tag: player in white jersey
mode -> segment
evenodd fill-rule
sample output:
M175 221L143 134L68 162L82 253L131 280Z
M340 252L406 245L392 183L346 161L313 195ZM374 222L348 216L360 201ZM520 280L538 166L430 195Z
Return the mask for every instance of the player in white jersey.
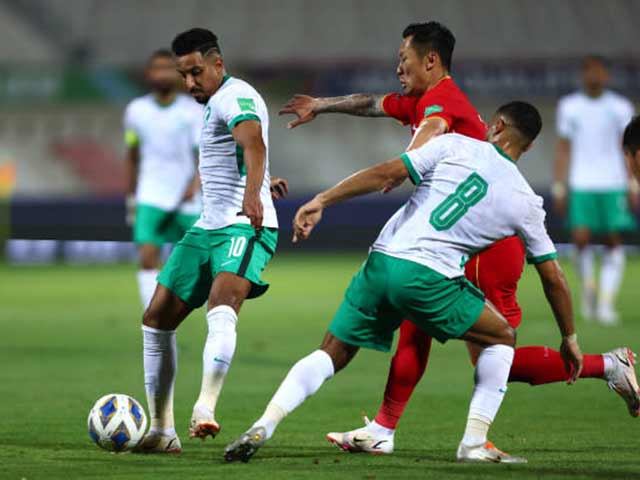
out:
M603 59L591 55L583 61L582 70L583 89L561 98L557 111L557 126L558 140L554 183L552 191L557 211L563 214L566 208L568 191L568 221L574 243L577 248L577 266L582 286L582 315L587 319L597 318L602 324L615 324L618 316L613 305L623 277L625 260L620 233L635 228L635 221L631 213L637 204L638 187L627 168L621 146L623 130L633 115L633 105L629 100L606 88L609 78L608 71ZM601 237L605 244L599 284L597 289L594 267L594 254L590 243L593 235Z
M204 439L207 435L215 436L220 428L215 418L215 407L235 350L237 316L245 299L261 296L269 286L261 280L262 272L273 255L277 244L277 219L270 192L268 152L268 113L265 103L259 93L247 83L227 74L217 37L206 29L193 29L177 35L172 44L172 49L177 58L178 71L184 79L187 89L197 102L206 105L200 145L199 169L203 192L203 211L197 222L176 246L158 278L158 286L143 319L145 386L152 425L139 450L150 453L181 452L181 444L174 427L173 408L173 390L177 360L175 330L191 311L207 302L208 333L203 354L203 375L200 394L194 406L190 427L190 436Z
M372 247L365 263L353 279L320 348L294 365L268 405L262 417L245 433L225 448L226 461L247 461L273 434L278 424L335 373L347 365L361 346L389 352L394 334L403 318L407 318L441 342L456 338L474 343L479 352L475 376L476 383L465 431L457 452L458 461L512 463L526 461L503 453L487 442L487 433L503 399L514 352L515 334L505 319L485 301L483 294L465 279L463 265L468 257L506 236L520 235L528 252L529 261L535 264L562 335L561 355L574 382L582 368L582 356L575 335L570 291L556 257L555 248L545 229L541 197L536 195L514 164L529 147L541 128L540 115L534 107L522 102L513 102L498 109L492 120L488 135L489 143L454 134L442 135L398 158L361 171L319 195L299 209L294 220L294 241L307 238L320 219L325 208L357 196L386 189L409 178L418 186L409 200L387 223Z
M178 92L179 78L174 57L169 50L158 50L150 56L146 69L146 77L152 92L131 101L125 110L124 121L128 179L127 220L133 226L134 240L139 249L140 270L138 274L138 284L143 307L148 306L156 286L156 279L161 262L160 255L163 244L177 242L198 218L201 208L200 189L196 167L198 142L202 123L203 108L188 96Z

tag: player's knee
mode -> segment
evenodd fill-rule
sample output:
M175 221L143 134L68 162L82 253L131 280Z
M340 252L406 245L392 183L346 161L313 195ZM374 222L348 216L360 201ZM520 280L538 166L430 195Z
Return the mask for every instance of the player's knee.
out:
M503 329L501 333L501 338L499 343L512 347L515 347L516 343L516 333L515 329L510 326L511 325L506 324Z
M336 373L345 367L353 359L359 348L353 345L345 343L330 333L327 333L319 349L327 353L330 357L333 363L334 369Z
M154 328L160 329L160 324L161 324L159 316L157 315L157 311L150 306L144 311L142 321L143 325Z

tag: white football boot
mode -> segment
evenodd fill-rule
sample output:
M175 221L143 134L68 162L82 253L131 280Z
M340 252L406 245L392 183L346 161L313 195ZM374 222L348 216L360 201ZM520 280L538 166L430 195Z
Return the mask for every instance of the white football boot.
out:
M177 435L175 434L171 435L167 435L157 432L150 431L143 439L133 450L134 453L153 454L178 454L182 452L181 443Z
M476 446L466 446L461 442L459 445L456 456L458 462L465 463L501 463L518 464L527 463L527 459L520 457L516 457L497 449L489 440L483 444Z
M205 406L196 404L194 407L189 429L189 438L198 438L205 440L209 435L214 439L221 429L219 425L215 420L213 412L206 407Z
M328 433L326 438L331 443L343 450L352 453L389 454L393 453L394 447L394 440L393 435L385 435L377 433L373 433L369 428L370 420L364 415L365 426L348 432L336 432Z
M609 388L617 393L626 403L631 416L636 417L640 416L640 396L636 373L634 368L636 356L628 347L621 347L603 354L613 360L613 368L605 375Z

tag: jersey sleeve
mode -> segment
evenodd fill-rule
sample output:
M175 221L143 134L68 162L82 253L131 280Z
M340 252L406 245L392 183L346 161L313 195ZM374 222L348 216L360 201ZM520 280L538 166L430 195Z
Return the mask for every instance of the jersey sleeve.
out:
M400 157L408 170L411 181L416 185L420 184L424 176L430 171L434 169L436 165L446 154L448 144L444 136L439 136L431 140L417 149L411 150L406 152Z
M440 118L446 123L448 132L451 131L457 117L459 117L456 112L456 103L446 96L444 92L437 92L431 93L429 92L421 97L417 105L417 109L416 113L419 117L419 124L431 118Z
M622 133L626 127L633 117L634 115L634 107L632 103L625 98L621 105L619 117L620 124L619 127Z
M252 120L260 122L260 118L257 110L258 98L255 92L250 89L235 87L228 89L221 97L217 106L219 116L227 125L230 131L238 124L243 121Z
M543 198L534 195L533 200L530 204L528 214L524 216L521 224L518 233L524 244L527 251L527 262L531 264L536 264L557 258L557 253L554 245L546 229L545 223L546 213L543 207Z
M395 93L391 93L386 95L383 99L382 104L382 109L386 115L399 121L404 125L410 124L412 121L412 115L414 112L417 101L416 97L412 97Z
M134 147L138 146L140 142L139 133L136 126L135 115L135 110L132 104L129 104L126 109L124 115L123 123L124 129L124 142L127 147Z
M556 129L557 135L561 138L566 139L570 139L572 133L571 122L569 112L569 106L565 100L561 100L558 105L556 116Z

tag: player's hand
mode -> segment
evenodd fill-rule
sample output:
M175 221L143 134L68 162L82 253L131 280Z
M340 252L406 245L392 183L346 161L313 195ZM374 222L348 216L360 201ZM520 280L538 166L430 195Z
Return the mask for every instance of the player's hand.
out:
M298 209L293 222L294 232L292 242L296 243L300 240L306 240L315 226L319 223L322 217L323 205L317 198L315 198Z
M254 229L258 230L262 228L263 218L263 206L261 201L259 195L245 195L243 201L243 210L236 215L243 215L249 218L252 226Z
M272 176L270 179L270 187L271 195L273 200L278 200L287 196L289 187L286 179Z
M560 349L560 354L564 363L565 368L569 375L567 382L569 384L573 384L578 379L583 367L583 356L576 339L570 337L563 337Z
M279 112L279 115L290 114L295 114L298 118L288 123L287 128L291 129L297 127L297 126L311 121L315 118L316 114L314 110L317 102L315 98L305 95L294 95L282 108Z
M125 221L127 226L133 226L135 222L136 212L136 199L134 194L128 194L125 201L125 206L126 210L125 217Z

